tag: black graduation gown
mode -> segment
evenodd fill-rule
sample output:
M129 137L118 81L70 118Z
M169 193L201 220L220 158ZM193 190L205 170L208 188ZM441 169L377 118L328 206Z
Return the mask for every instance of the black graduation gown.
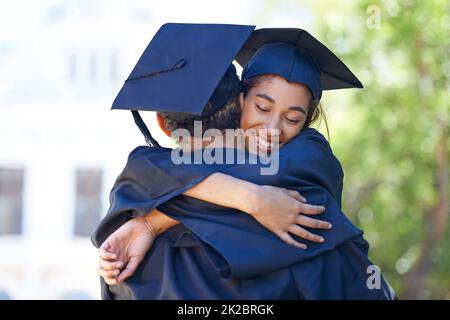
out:
M133 276L120 285L108 286L102 281L102 298L108 299L395 299L393 291L381 275L377 288L368 287L367 283L371 274L368 270L372 263L368 258L368 244L363 237L363 232L354 226L341 210L341 199L343 175L340 163L334 156L326 139L314 129L307 128L282 148L279 153L279 172L275 175L260 175L261 165L251 164L227 165L174 165L170 158L171 149L146 147L138 147L130 155L126 166L116 181L110 195L110 209L92 236L93 243L97 248L115 230L131 217L143 215L156 207L164 213L181 222L158 237ZM286 244L247 214L191 198L181 194L214 172L218 171L259 184L265 184L283 187L299 191L312 204L325 205L326 211L316 217L331 222L332 230L312 230L325 237L326 243L318 244L296 238L309 246L305 251Z

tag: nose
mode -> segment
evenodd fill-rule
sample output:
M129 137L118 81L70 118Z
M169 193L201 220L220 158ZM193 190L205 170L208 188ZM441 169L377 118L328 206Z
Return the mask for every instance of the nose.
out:
M280 121L279 117L275 116L271 116L266 118L263 125L265 129L272 130L280 129Z
M263 125L263 129L266 129L269 137L276 136L281 136L282 132L281 133L280 117L276 116L273 116L266 118Z

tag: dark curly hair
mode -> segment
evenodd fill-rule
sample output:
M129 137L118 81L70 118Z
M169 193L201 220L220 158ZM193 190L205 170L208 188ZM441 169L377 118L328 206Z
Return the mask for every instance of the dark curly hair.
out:
M229 129L235 129L239 127L240 118L241 114L241 110L239 106L238 97L239 90L238 89L231 93L231 96L224 106L214 113L207 116L201 116L203 115L180 118L182 117L177 118L176 114L172 113L160 112L161 116L165 119L165 126L168 131L172 132L177 129L185 129L189 131L191 135L194 135L194 121L202 121L202 134L209 129L216 129L220 130ZM212 108L211 102L208 102L204 110L204 114L209 114Z

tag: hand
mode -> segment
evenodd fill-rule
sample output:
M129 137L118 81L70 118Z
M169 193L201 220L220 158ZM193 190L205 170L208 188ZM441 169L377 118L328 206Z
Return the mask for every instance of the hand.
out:
M98 272L100 276L104 278L105 282L110 285L114 285L123 281L132 275L141 261L142 261L145 255L150 248L157 235L157 233L144 217L137 217L128 221L124 224L106 239L99 249L100 255L100 259Z
M307 249L306 245L294 240L289 233L294 234L301 238L320 243L326 241L323 237L313 234L300 226L322 229L329 229L332 227L330 223L305 216L304 214L310 215L314 215L322 213L326 207L306 204L306 199L296 191L267 185L268 186L259 186L257 190L256 196L251 197L249 213L261 224L276 235L285 242L298 248Z

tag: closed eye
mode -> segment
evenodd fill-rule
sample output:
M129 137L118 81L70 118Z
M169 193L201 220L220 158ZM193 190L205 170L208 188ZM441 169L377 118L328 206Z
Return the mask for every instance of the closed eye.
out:
M264 112L268 112L271 110L267 109L266 109L257 104L255 104L256 108L261 111Z
M297 120L286 118L286 120L290 123L294 124L298 124L300 121L301 120Z

